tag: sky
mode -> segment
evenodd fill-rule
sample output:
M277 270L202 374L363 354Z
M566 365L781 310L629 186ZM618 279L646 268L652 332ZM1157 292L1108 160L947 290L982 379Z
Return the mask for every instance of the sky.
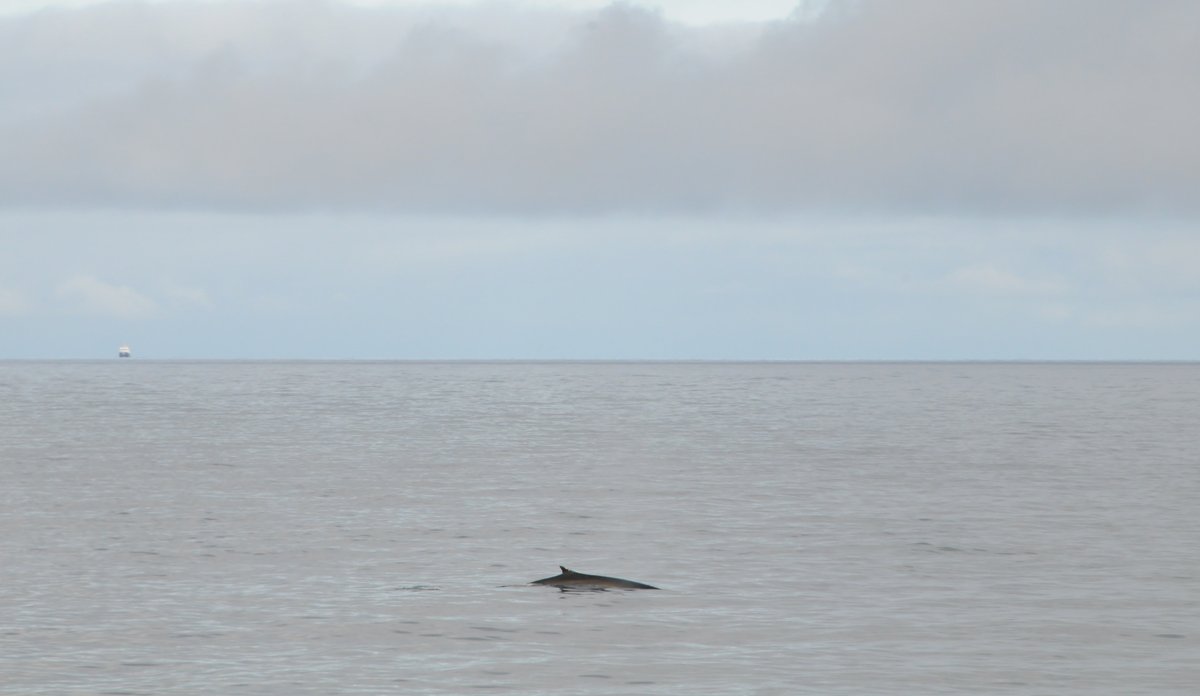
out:
M1200 5L1189 0L979 0L965 4L930 0L448 2L300 0L8 1L0 15L0 359L111 358L127 342L137 358L907 360L1200 360L1200 86Z

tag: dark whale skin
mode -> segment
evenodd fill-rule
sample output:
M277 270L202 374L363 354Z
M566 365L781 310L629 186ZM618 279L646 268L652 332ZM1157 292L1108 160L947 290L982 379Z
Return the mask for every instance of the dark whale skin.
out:
M531 584L554 586L562 589L583 590L629 589L660 589L653 586L639 582L612 577L579 573L560 565L561 574L555 576L533 581Z

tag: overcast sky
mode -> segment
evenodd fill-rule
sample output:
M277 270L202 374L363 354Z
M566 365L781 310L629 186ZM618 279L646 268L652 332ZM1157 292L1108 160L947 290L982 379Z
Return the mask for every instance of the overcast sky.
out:
M0 16L0 358L109 357L125 341L143 358L1197 359L1200 342L1200 3L1184 0L988 0L670 1L608 4L583 0L527 2L337 2L333 0L100 2L16 0Z

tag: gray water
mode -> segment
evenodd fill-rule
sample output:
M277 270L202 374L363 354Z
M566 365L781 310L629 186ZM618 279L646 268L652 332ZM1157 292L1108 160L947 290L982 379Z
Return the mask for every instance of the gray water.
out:
M113 361L0 363L0 694L1197 694L1200 686L1200 364L771 364L236 362ZM558 573L557 565L656 584L662 591L564 592L526 582Z

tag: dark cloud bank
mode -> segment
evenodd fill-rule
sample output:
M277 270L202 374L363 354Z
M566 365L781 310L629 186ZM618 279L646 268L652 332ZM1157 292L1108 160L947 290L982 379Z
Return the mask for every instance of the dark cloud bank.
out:
M448 10L369 10L310 0L267 3L113 4L86 10L50 11L0 21L0 202L6 205L295 209L328 208L467 213L535 213L874 210L1028 213L1197 212L1200 186L1200 4L1189 0L1142 2L1093 0L929 0L834 2L819 19L690 29L628 4L583 15L515 7Z

